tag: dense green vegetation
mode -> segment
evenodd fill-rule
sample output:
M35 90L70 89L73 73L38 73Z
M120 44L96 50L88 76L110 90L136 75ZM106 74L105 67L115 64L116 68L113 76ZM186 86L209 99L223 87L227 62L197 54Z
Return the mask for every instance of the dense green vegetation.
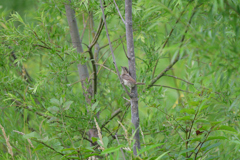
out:
M99 1L82 1L72 0L71 5L75 12L84 53L79 54L73 47L65 9L65 5L69 1L40 0L32 5L30 1L19 10L11 0L1 5L0 34L0 107L1 111L0 126L0 159L86 159L92 156L96 156L100 159L222 159L239 159L240 139L239 131L240 79L240 46L239 28L240 24L240 4L238 0L200 0L196 1L186 0L133 0L133 30L137 81L146 83L138 86L138 97L140 126L141 148L137 156L133 154L133 139L131 117L131 108L128 101L129 97L124 90L116 73L106 34L105 28L99 30L102 14ZM128 60L124 52L126 51L125 27L112 0L105 0L104 5L108 29L113 48L117 66L128 66ZM97 93L88 100L79 79L78 63L87 63L90 78L86 81L86 88L91 88L94 76L92 61L88 52L95 36L99 31L100 35L92 49L97 70ZM124 1L117 0L116 3L124 19L125 11ZM89 130L96 128L102 132L95 138L89 138ZM96 142L91 147L90 142Z

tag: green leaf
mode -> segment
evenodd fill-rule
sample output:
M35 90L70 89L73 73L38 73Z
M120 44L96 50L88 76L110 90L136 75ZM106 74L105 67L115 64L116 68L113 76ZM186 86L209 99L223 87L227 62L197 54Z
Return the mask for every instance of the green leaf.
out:
M194 83L194 87L199 90L201 88L201 84L197 83Z
M94 111L97 106L99 102L98 100L97 102L95 102L92 106L92 111Z
M215 129L218 130L220 130L232 132L238 133L237 132L234 128L227 126L221 126Z
M199 138L195 138L190 141L192 142L201 141L202 138L198 137Z
M50 123L54 121L57 121L58 120L57 117L52 117L46 122Z
M224 136L210 136L212 137L208 137L206 141L208 141L218 139L228 139Z
M98 139L95 137L93 137L91 138L93 143L97 141Z
M75 148L65 148L60 151L64 151L75 150L77 150Z
M74 102L72 101L68 101L64 103L63 106L63 110L68 110L69 109L71 104Z
M70 156L66 159L78 159L82 160L82 158L76 157L72 157ZM78 152L74 153L72 154L77 154ZM64 155L62 158L65 157ZM68 156L67 154L66 156Z
M213 121L212 123L211 121L211 126L215 126L221 123L223 121Z
M101 151L101 155L103 155L109 153L115 152L121 148L125 146L123 145L118 145L117 147L113 147L106 149L102 152Z
M193 109L189 109L185 108L181 110L180 113L186 113L191 114L195 114L195 110Z
M84 159L87 159L89 157L96 156L100 155L97 153L93 153L91 154L86 155L85 154Z
M185 117L180 117L176 119L178 120L191 120L191 117L189 116L183 116Z
M150 25L147 29L147 31L151 30L152 28L160 24L160 21L158 21Z
M238 140L232 140L229 142L235 143L239 145L240 145L240 141Z
M159 160L169 152L171 151L166 151L168 152L165 152L161 155L154 160Z
M50 99L50 102L53 104L60 106L61 105L59 100L54 98Z
M48 107L47 110L53 114L56 114L59 110L59 108L55 106L51 106L53 107Z
M62 157L63 158L71 155L75 155L79 153L77 151L73 151L73 152L67 154ZM71 156L71 158L72 158L72 157Z
M44 145L43 144L39 144L36 148L34 148L33 152L34 152L43 148L44 148Z
M199 108L199 112L200 111L208 107L209 106L204 105L207 103L207 100L206 100L202 102Z
M103 140L104 148L108 148L107 147L109 141L108 137L103 137Z
M204 151L208 151L222 144L220 143L222 142L218 142L218 143L213 144L207 147Z
M155 148L164 144L165 143L159 143L161 144L156 144L148 146L147 147L140 150L140 152L138 152L138 156L139 155L151 149Z
M199 101L192 101L188 103L190 104L188 105L193 106L198 106L199 105Z
M41 138L39 134L35 132L31 132L31 133L23 135L23 138L27 139L34 138L38 139Z
M199 123L209 124L210 123L209 120L203 119L198 119L194 122Z
M64 103L63 102L63 98L61 96L60 100L60 104Z
M230 111L233 107L237 106L239 105L237 105L239 101L239 97L237 97L233 102L229 108L228 111Z
M209 107L209 105L202 105L201 107L200 105L199 111L201 111Z
M181 155L188 152L193 152L194 150L194 148L189 148L187 149L186 149L180 152L179 155Z

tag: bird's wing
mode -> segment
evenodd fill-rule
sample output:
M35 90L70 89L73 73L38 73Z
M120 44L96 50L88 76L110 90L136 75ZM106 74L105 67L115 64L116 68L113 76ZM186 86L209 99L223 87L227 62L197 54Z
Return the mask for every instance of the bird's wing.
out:
M123 74L122 77L123 79L128 80L134 83L136 83L136 81L129 75Z

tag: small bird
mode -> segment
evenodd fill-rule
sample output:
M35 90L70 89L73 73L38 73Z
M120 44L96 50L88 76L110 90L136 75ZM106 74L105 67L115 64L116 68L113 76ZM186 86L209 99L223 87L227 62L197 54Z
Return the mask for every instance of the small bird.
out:
M139 84L140 85L144 85L144 83L137 83L131 76L129 72L127 67L125 67L121 66L122 70L121 77L124 83L124 85L128 86L130 89L136 85Z

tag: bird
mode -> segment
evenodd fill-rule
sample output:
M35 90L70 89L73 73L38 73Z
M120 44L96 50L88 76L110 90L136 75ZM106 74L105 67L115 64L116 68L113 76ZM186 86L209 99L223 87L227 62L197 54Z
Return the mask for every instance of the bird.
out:
M143 85L146 83L137 83L136 80L133 79L130 74L127 67L125 67L121 66L122 70L121 75L121 79L123 80L124 84L125 85L129 87L130 89L136 85L138 84L139 85Z

